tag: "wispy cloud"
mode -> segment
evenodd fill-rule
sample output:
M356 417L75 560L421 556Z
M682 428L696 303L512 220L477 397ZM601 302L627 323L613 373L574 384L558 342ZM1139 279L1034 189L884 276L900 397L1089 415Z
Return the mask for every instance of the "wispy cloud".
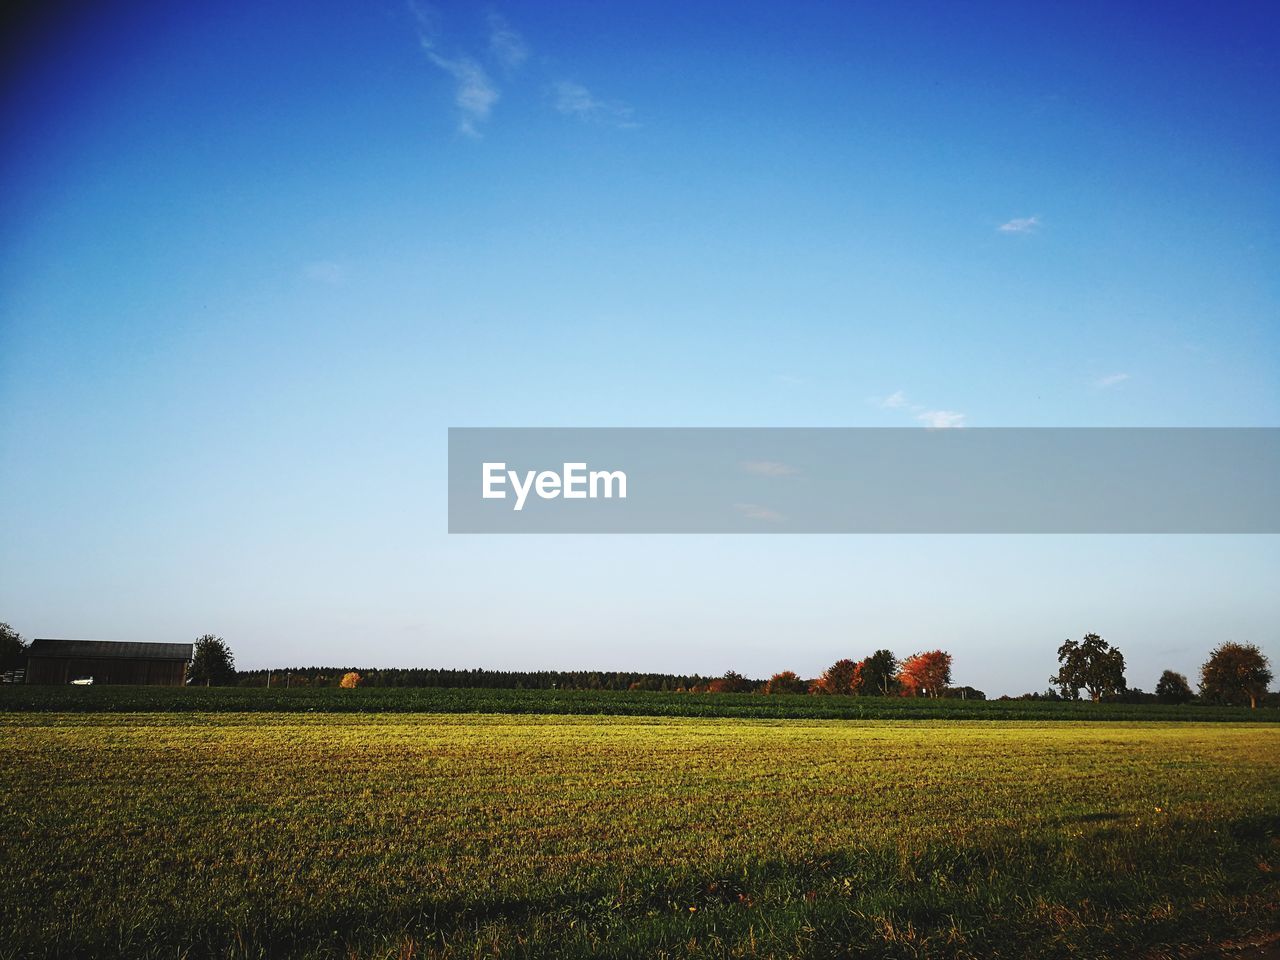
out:
M1041 224L1038 216L1029 216L1031 217L1013 218L1002 224L997 228L999 232L1017 234L1025 234L1035 232Z
M410 0L409 7L417 22L419 42L428 60L455 80L454 102L459 111L459 131L468 136L479 137L484 122L488 120L493 106L499 99L500 92L480 63L466 55L446 56L438 51L439 19L434 9L424 4Z
M560 113L586 121L603 123L622 128L633 128L639 125L633 120L633 109L621 101L609 101L598 98L586 87L573 81L563 80L553 84L551 90L555 109Z
M481 125L488 120L493 105L498 101L500 94L483 67L468 57L446 58L423 44L427 57L435 65L453 77L456 82L454 101L459 110L459 131L469 136L479 137Z
M339 262L328 260L321 260L306 264L303 268L303 274L310 280L330 286L339 286L347 280L347 268Z
M963 428L966 415L960 412L944 410L933 410L923 412L917 415L916 419L922 422L928 429L944 429Z
M869 400L880 408L901 411L904 415L911 416L930 429L962 428L966 419L966 414L951 410L929 409L923 404L913 401L900 389L884 397L874 397Z
M785 520L785 516L770 508L756 504L739 503L733 505L734 510L748 519L771 523L779 523Z
M1105 389L1114 387L1132 378L1131 374L1123 372L1118 372L1100 378L1094 381L1094 386L1101 389Z
M508 70L518 69L530 56L530 48L524 39L501 15L491 11L487 18L489 29L489 48L492 59Z
M416 22L420 41L425 45L429 44L433 45L440 32L440 19L438 11L428 4L419 0L407 0L407 7Z
M758 460L745 461L740 465L744 472L754 475L768 477L780 477L796 475L800 472L797 468L788 464L776 461Z
M454 80L454 102L459 114L458 130L465 135L478 138L501 96L501 90L490 74L490 67L508 79L532 58L531 44L500 14L491 10L486 16L487 46L475 55L443 47L440 12L423 0L405 0L416 23L419 42L428 61ZM567 80L561 80L550 85L550 104L558 113L585 121L626 129L637 127L632 108L625 102L598 97L582 84Z

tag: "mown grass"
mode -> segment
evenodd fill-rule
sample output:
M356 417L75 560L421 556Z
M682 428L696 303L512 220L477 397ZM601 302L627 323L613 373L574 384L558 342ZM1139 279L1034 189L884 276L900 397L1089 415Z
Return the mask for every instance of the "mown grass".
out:
M0 891L0 958L97 957L889 957L1174 956L1183 947L1274 927L1280 874L1280 727L1258 724L863 722L342 714L27 714L0 715Z
M197 687L0 685L0 711L111 712L198 712L227 711L374 713L486 713L571 715L836 719L1082 720L1132 720L1280 722L1280 709L1212 706L1073 702L991 701L922 698L739 694L698 694L647 692L424 688L209 688Z

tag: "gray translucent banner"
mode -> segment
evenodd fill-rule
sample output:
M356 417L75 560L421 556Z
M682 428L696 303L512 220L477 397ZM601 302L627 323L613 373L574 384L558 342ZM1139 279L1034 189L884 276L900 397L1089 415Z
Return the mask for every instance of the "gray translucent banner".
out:
M880 429L454 428L449 430L449 532L456 533L1280 533L1280 428L1078 428Z

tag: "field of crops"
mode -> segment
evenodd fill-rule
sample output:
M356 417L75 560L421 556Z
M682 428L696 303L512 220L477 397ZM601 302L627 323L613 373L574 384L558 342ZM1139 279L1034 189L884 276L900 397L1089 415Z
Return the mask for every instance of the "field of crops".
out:
M1177 945L1214 942L1273 927L1280 898L1280 727L1266 724L863 722L348 714L0 714L0 890L0 957L103 956L172 957L716 957L869 956L908 957L1173 956Z
M310 688L113 686L72 686L0 685L0 712L29 711L82 712L235 712L252 711L287 712L470 713L809 719L1105 720L1280 722L1280 710L1214 706L1070 702L998 701L887 697L680 693L555 690L408 688L404 687L344 689L333 687Z

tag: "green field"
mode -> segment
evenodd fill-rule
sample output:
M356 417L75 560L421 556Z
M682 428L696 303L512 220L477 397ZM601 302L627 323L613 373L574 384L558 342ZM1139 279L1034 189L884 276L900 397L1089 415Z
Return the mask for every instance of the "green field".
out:
M865 722L344 714L9 714L0 715L0 838L0 956L279 957L887 956L891 957L1174 956L1178 945L1210 944L1275 927L1280 895L1280 727L1268 724Z
M328 687L282 689L255 687L70 686L0 685L0 711L107 712L284 712L477 713L807 719L1104 720L1280 722L1280 709L1219 706L1027 701L993 701L890 697L735 694L703 694L621 691L369 687L350 690Z

